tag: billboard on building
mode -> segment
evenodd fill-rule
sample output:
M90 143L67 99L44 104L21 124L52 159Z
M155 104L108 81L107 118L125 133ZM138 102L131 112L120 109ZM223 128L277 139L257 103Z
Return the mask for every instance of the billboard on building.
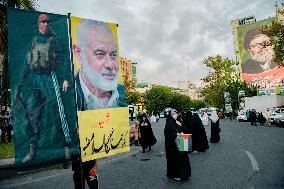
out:
M265 86L266 89L273 85L274 86L279 85L284 78L284 68L279 68L277 64L274 61L274 52L271 40L269 37L262 32L262 26L266 25L270 26L274 18L270 18L265 20L255 22L251 24L240 26L238 28L238 44L239 50L238 54L240 58L240 65L242 74L242 79L249 84L253 86Z

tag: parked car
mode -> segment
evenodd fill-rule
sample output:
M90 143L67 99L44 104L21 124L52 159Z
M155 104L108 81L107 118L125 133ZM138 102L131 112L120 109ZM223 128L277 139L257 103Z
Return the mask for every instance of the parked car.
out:
M247 118L246 113L242 111L238 113L237 120L240 122L244 121L248 121Z
M275 108L272 112L271 114L271 118L270 122L273 124L275 124L275 119L278 119L279 115L281 118L280 114L284 113L284 108Z
M278 114L276 118L274 120L276 126L279 127L284 127L284 113L279 113L281 114Z

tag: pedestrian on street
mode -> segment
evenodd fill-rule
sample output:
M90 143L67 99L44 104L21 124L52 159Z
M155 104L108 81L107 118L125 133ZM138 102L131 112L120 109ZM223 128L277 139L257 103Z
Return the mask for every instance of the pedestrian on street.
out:
M219 122L219 118L216 112L214 110L209 117L211 121L211 135L210 142L213 143L218 143L220 140L220 131Z
M269 108L267 108L267 110L265 114L264 115L265 119L266 117L267 125L270 126L271 126L271 112Z
M258 116L258 122L259 122L262 127L266 119L265 118L262 113L262 111Z
M194 113L193 116L191 111L189 111L184 114L183 119L184 133L188 134L192 134L192 149L193 153L202 152L210 148L209 147L208 142L206 134L203 123L198 114Z
M188 154L188 152L184 151L179 151L175 142L178 133L182 133L182 124L178 121L177 120L177 111L174 109L172 109L166 121L165 130L164 128L165 141L165 145L167 164L167 177L174 179L178 181L187 180L191 175L191 168L189 159Z
M203 152L209 149L208 141L205 129L203 124L202 121L197 113L194 113L193 116L193 126L194 134L195 136L192 135L193 143L193 152Z
M157 114L156 117L156 122L160 121L159 120L159 114Z
M256 120L257 120L256 110L254 108L250 114L250 117L251 125L253 125L257 126Z
M142 153L145 153L145 151L148 147L150 152L151 150L151 146L153 146L157 141L153 133L150 122L147 118L147 115L145 114L144 113L141 117L139 126L141 134L141 141L142 149Z

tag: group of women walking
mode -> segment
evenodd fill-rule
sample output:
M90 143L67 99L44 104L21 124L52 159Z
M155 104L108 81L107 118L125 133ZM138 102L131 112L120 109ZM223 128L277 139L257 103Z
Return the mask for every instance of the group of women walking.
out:
M191 175L191 168L188 154L190 153L187 151L180 151L176 143L176 139L178 134L182 133L187 134L191 134L192 144L192 148L190 152L194 153L206 151L209 147L207 138L204 126L198 114L190 111L183 113L179 114L175 109L171 109L167 118L166 123L164 130L165 140L165 145L167 164L167 177L179 181L187 180ZM142 153L146 153L145 152L147 148L151 152L151 146L153 146L157 141L153 133L150 121L147 118L147 114L141 114L139 124L139 128L141 135L139 141L142 147ZM208 116L211 121L211 133L210 142L214 143L218 143L220 140L219 116L218 118L217 112L214 111Z
M165 144L167 164L167 176L172 179L179 181L187 180L191 175L191 168L188 153L187 151L179 151L179 150L176 144L176 138L179 133L191 134L192 138L192 151L196 153L197 152L203 152L210 148L209 147L207 138L205 130L199 115L195 113L193 114L189 111L178 116L178 112L172 108L167 119L164 131L165 139ZM220 138L219 131L220 133L219 122L219 118L216 112L212 112L209 118L211 121L211 135L210 142L214 143L219 142Z

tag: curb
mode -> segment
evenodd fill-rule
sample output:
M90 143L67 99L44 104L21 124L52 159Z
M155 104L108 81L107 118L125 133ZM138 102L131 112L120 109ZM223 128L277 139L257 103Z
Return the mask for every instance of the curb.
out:
M9 168L14 167L15 159L16 158L11 158L9 159L1 159L0 162L0 169L5 168Z

